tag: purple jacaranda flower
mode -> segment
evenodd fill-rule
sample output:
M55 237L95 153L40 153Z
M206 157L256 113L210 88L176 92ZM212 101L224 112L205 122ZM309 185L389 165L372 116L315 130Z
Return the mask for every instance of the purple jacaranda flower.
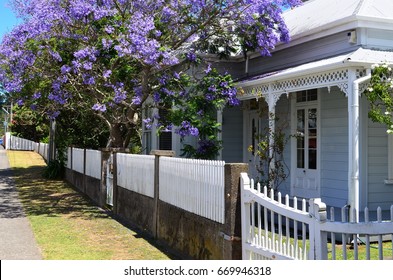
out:
M224 81L220 82L220 87L224 87L225 88L229 86L228 82Z
M63 65L61 68L61 72L62 74L66 74L70 72L72 68L71 67L67 65Z
M166 85L168 77L165 75L160 77L159 76L159 80L158 78L160 84L164 86L165 85Z
M86 70L92 70L93 66L92 62L88 61L89 62L84 62L83 64L83 68Z
M153 100L155 103L159 103L161 100L160 94L158 92L154 92L153 95Z
M112 34L115 30L113 26L111 26L107 25L105 28L105 32L109 33L107 34Z
M139 105L142 103L142 98L143 94L142 87L140 86L136 86L138 87L134 87L134 91L135 95L132 98L132 104Z
M156 30L155 33L155 35L157 38L161 36L162 34L163 33L159 30Z
M97 103L93 105L92 109L96 111L104 112L106 111L106 107L105 104L101 104Z
M215 98L216 97L212 94L211 93L207 93L206 95L205 93L205 99L208 101L213 101Z
M187 60L191 62L196 62L197 60L197 55L193 52L189 52L186 56Z
M95 79L94 77L90 75L85 74L81 76L83 76L83 83L86 85L94 85L95 83Z
M152 127L152 119L150 118L145 118L147 119L143 119L143 123L145 124L145 128L147 129L151 129Z
M39 92L37 92L33 94L32 99L35 100L40 98L41 97L41 93Z
M192 127L189 128L190 134L190 135L194 136L198 136L199 135L199 131L198 128Z
M104 38L102 40L103 47L106 51L107 50L111 48L113 44L113 40L109 40Z
M211 72L212 68L211 69L211 64L208 64L207 68L204 70L205 74L207 74Z
M191 125L189 121L183 121L181 124L181 126L175 130L175 133L179 134L181 137L190 136L188 135L194 136L198 136L199 134L199 129Z
M62 59L59 53L55 51L49 50L49 52L53 58L59 62L62 62Z
M141 97L139 96L135 96L133 97L132 98L132 104L139 105L142 103Z
M216 92L217 90L216 85L212 85L210 86L209 86L208 90L212 92Z
M112 72L111 70L105 70L103 73L103 77L107 79L108 78L111 76Z
M51 111L47 112L48 117L53 120L57 118L60 114L60 112L58 111Z
M173 96L175 93L175 92L166 88L163 88L161 89L162 93L163 93L169 96Z

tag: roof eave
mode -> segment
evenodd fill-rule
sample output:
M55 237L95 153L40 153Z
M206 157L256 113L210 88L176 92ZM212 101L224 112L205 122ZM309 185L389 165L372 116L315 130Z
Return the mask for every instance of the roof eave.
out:
M241 82L237 82L239 87L250 87L259 85L263 84L267 84L284 80L292 79L310 75L317 72L325 72L330 71L335 69L357 67L367 68L371 68L371 66L377 62L363 61L342 60L342 61L337 62L325 65L315 67L286 74L287 73L279 74L281 73L276 74L271 77L267 77L248 81Z

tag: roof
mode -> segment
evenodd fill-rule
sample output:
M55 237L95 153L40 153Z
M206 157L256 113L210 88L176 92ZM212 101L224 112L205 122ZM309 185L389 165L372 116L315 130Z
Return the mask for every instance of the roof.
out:
M292 39L309 35L335 28L341 28L346 31L351 28L355 28L359 26L359 21L365 21L364 24L368 21L384 23L393 23L393 0L315 0L307 2L303 5L283 13L283 16L288 27ZM386 27L393 29L393 24L391 27Z
M307 75L319 72L328 71L334 69L355 66L363 66L369 68L374 64L380 64L384 63L393 64L393 52L387 51L380 51L360 48L353 52L333 57L312 62L295 67L289 68L283 70L256 76L250 78L239 82L239 85L244 87L273 82Z

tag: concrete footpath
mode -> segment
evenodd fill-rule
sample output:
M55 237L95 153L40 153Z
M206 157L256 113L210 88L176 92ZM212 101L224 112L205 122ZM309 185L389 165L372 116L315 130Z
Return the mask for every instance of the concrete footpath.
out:
M17 192L10 176L11 172L6 152L1 145L0 148L0 260L36 260L42 259L42 256L36 242L29 222L24 213L21 202L19 201Z

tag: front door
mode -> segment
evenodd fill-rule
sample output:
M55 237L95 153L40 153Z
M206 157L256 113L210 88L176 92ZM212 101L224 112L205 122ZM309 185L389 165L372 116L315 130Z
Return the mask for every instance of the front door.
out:
M300 101L297 97L296 108L296 137L294 141L296 142L296 148L293 155L296 159L294 164L296 165L292 186L293 195L298 197L307 198L320 197L319 162L319 135L320 131L319 122L319 112L316 100L311 100ZM316 94L314 98L316 99Z

